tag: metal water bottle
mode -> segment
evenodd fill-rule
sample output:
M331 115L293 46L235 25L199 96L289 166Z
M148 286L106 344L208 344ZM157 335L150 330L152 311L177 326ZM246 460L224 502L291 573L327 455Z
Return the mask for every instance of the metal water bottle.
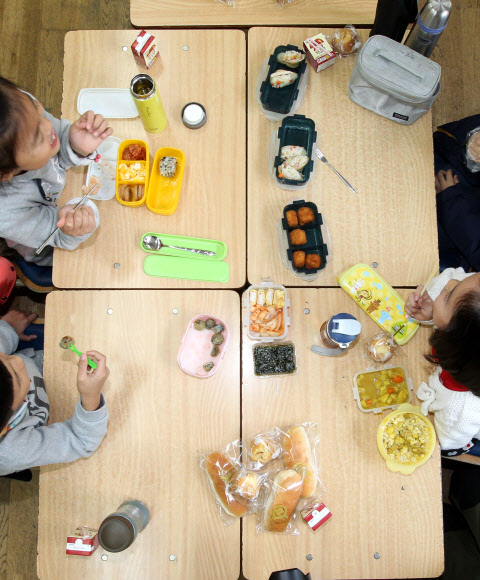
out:
M429 0L419 14L415 23L408 37L405 42L405 45L417 52L427 57L430 56L441 34L447 25L452 8L451 0Z
M148 74L138 74L132 80L130 84L130 92L134 101L145 130L152 133L159 133L165 129L167 125L167 121L164 109L154 80Z

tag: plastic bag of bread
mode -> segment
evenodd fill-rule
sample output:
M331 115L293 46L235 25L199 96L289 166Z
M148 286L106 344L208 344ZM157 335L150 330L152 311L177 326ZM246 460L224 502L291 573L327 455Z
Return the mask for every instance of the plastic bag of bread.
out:
M256 530L259 534L265 532L277 533L289 535L298 535L297 516L295 512L300 501L303 487L303 480L304 474L292 469L281 469L270 473L270 477L266 486L266 498L264 508L258 512Z
M272 462L277 459L281 458L282 452L280 433L275 428L266 432L257 434L247 441L245 448L245 463L251 470L262 470L263 468L270 467Z
M277 428L282 438L283 458L285 469L293 470L302 475L303 483L301 494L301 499L307 499L317 495L325 493L325 489L318 475L317 458L318 437L316 423L305 423L290 426L286 428Z
M352 25L348 25L341 29L336 29L334 33L332 41L334 50L340 57L350 56L357 53L360 49L362 45L362 42L354 26Z
M465 146L465 160L467 168L473 173L480 172L480 127L477 127L468 133Z
M375 364L374 366L377 366L386 362L392 358L395 353L399 350L393 338L392 334L385 332L380 332L366 339L364 342L365 351L368 358L372 360Z
M220 516L226 526L231 524L247 513L254 513L263 507L264 495L260 492L267 477L267 473L259 474L243 466L241 462L241 443L237 440L228 445L226 449L205 454L200 456L200 467L205 470L211 491L220 510Z

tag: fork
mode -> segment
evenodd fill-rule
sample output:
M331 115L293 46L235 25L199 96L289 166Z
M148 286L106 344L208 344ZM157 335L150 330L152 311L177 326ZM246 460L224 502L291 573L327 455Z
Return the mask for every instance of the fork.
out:
M359 194L346 179L330 164L326 158L318 148L316 150L316 154L319 159L324 163L328 165L337 175L347 186L350 189L356 194Z

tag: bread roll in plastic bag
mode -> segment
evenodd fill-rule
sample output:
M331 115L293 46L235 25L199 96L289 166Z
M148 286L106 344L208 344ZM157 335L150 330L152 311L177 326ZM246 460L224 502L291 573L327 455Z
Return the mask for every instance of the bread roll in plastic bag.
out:
M351 56L359 51L362 45L362 42L354 26L352 25L348 25L341 29L336 29L332 39L332 44L335 52L341 57Z
M477 127L468 133L467 136L465 156L465 160L467 168L473 173L480 172L480 127Z

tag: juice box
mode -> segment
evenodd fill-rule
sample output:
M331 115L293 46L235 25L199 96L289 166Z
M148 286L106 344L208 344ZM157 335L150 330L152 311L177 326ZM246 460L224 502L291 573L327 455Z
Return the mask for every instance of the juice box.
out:
M132 51L135 61L140 65L148 69L151 67L159 53L157 41L153 35L144 30L142 30L138 35L136 39L131 46Z

